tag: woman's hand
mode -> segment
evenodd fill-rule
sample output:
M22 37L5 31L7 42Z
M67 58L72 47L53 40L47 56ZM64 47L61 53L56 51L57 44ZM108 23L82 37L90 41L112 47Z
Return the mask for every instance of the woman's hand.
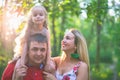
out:
M51 74L53 73L44 72L46 71L43 72L44 78L46 80L57 80L55 76L56 75Z

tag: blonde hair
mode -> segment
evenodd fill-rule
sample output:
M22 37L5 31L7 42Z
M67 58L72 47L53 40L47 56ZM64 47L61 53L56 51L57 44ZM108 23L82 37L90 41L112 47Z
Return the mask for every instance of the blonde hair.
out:
M69 30L74 34L75 38L75 44L77 47L77 52L80 56L79 59L84 62L88 65L88 71L89 73L90 66L88 52L87 45L86 41L84 37L78 30L73 29Z

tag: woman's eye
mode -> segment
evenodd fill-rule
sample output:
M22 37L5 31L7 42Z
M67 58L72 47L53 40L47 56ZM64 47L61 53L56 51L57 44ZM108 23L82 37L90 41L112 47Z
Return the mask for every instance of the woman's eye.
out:
M66 39L71 39L68 37L66 37Z

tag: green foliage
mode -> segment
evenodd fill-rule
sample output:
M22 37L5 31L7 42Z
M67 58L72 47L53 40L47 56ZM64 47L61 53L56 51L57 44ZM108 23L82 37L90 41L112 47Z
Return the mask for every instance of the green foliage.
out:
M91 66L91 73L90 73L92 77L91 80L111 80L113 77L113 72L110 67L112 65L101 63L100 66L99 70L96 70L95 65L93 63Z
M16 28L16 33L18 33L22 31L26 23L27 22L22 22L18 28L17 30Z
M0 56L0 77L1 77L5 68L7 64L7 60L8 60L6 57Z
M88 17L88 19L92 19L91 18L95 20L97 20L97 17L99 20L98 16L100 16L100 14L102 18L105 18L106 14L107 14L108 8L107 0L92 0L88 5L87 9L88 13L87 11ZM102 14L102 15L101 15L101 14Z
M7 54L12 54L8 51L6 51L6 50L2 45L1 40L0 39L0 78L2 75L3 71L5 68L8 62L11 58L12 57Z

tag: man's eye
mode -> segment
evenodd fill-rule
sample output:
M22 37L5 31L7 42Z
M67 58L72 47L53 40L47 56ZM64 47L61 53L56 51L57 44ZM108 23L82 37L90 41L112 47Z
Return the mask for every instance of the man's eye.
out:
M32 51L38 51L38 48L32 48Z
M42 48L41 51L44 52L45 50L45 48Z

